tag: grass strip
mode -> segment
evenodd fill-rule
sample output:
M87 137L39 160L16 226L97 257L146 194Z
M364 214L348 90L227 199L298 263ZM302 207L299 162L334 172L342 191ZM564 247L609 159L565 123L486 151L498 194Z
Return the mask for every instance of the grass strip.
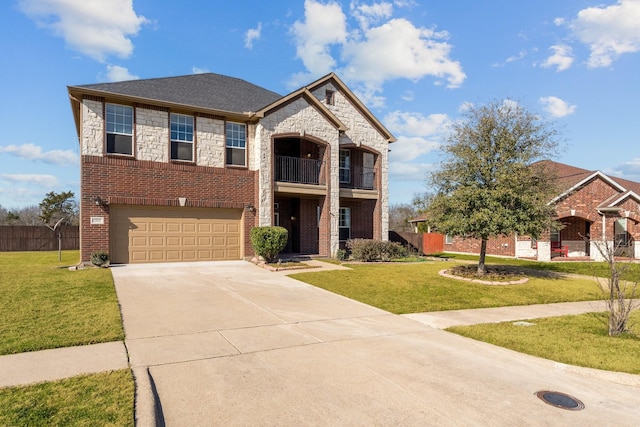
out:
M640 374L640 311L636 310L631 316L632 332L616 337L609 337L607 333L607 313L592 313L527 320L533 326L519 326L510 322L451 327L445 330L464 336L531 355L567 364L612 371Z
M129 369L110 372L75 377L58 381L25 386L0 389L0 426L134 426L134 381Z

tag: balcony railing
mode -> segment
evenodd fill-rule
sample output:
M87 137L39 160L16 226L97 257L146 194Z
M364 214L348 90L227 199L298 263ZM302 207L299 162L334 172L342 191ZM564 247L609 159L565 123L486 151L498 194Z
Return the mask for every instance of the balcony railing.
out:
M324 167L323 161L316 159L301 158L284 156L276 156L275 163L275 180L281 182L299 183L303 184L320 185L326 185L326 180L325 175L323 171Z
M351 166L350 171L343 169L340 174L340 188L346 188L357 189L372 190L376 190L376 169L368 167L355 167Z

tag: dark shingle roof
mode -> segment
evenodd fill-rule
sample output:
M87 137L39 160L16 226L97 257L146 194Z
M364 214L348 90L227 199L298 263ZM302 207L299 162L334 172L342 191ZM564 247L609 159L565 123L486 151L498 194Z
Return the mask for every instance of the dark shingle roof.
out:
M240 79L212 73L203 73L183 76L125 81L121 82L81 85L76 87L141 98L146 99L236 113L254 112L280 99L281 95Z

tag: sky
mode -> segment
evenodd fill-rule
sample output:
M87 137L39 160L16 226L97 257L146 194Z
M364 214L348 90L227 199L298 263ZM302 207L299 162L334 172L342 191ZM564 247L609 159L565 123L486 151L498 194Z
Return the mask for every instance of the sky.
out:
M0 68L0 123L5 131L0 138L0 206L11 210L38 204L48 192L72 191L79 196L79 146L66 86L207 72L237 77L284 95L334 71L398 139L390 146L389 183L391 204L410 203L413 197L428 190L424 180L443 158L438 147L446 141L448 125L460 118L466 106L511 99L552 124L560 133L560 151L553 160L640 182L640 108L640 0L454 0L450 1L384 0L236 0L232 1L182 0L6 0L0 3L0 50L4 59Z

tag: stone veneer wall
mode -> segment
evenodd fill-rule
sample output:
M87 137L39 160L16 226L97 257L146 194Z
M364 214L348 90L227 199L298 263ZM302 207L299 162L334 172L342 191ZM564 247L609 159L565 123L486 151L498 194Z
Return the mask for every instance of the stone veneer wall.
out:
M103 144L104 136L104 111L103 102L88 99L84 99L82 103L81 116L81 155L88 155L101 156L104 152Z
M134 154L137 159L142 160L161 162L168 162L169 156L169 140L170 136L169 129L169 112L160 110L136 107L135 112L135 132L134 136L136 141Z
M205 117L196 117L196 149L197 153L196 160L198 165L222 168L225 166L225 124L224 120Z
M272 173L273 157L273 137L279 134L297 134L301 136L312 137L327 143L331 147L328 168L338 164L338 131L332 124L303 98L298 98L265 116L256 127L255 132L254 157L253 167L259 169L259 226L271 225L272 219L271 207L273 203ZM328 185L329 191L329 198L325 200L322 214L326 214L327 200L330 211L330 229L329 248L320 247L319 252L323 255L334 255L338 249L338 220L339 194L338 173L331 174ZM321 243L325 240L321 238Z
M378 153L376 164L380 172L379 182L380 186L380 192L379 205L376 209L380 218L380 229L377 233L383 241L388 239L388 216L389 208L388 185L388 159L389 143L356 107L332 84L328 83L315 89L312 94L320 101L324 101L327 89L334 92L334 105L326 105L349 129L340 137L340 144L353 144L359 147L368 148ZM374 220L374 224L379 223Z

